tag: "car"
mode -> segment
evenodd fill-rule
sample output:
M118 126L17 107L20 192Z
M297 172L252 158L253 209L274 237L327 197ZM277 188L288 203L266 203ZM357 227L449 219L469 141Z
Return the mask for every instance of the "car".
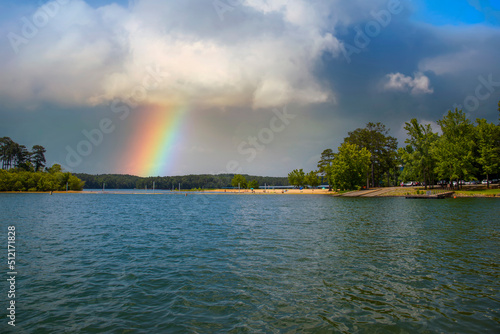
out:
M442 188L447 187L448 183L446 180L441 180L437 182L437 185L441 186Z
M488 182L488 180L484 179L485 180L482 180L481 184L487 184ZM490 184L491 182L492 181L489 182Z
M497 179L493 179L489 182L492 184L496 184L499 183L499 180Z
M403 184L405 186L412 186L416 185L416 182L414 181L409 181Z

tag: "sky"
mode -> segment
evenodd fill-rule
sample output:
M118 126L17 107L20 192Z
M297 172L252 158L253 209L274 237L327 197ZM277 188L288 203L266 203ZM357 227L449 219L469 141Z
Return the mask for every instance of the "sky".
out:
M172 1L136 0L127 1L85 0L27 1L4 0L0 5L0 137L7 136L25 146L42 145L47 149L47 164L60 163L66 171L96 174L115 173L149 176L234 173L268 176L285 176L293 169L314 170L323 150L329 148L336 150L348 133L371 122L383 122L402 147L406 136L404 124L414 118L439 130L437 122L449 109L462 108L471 119L484 118L491 122L498 122L497 104L500 98L500 0L329 0L194 0Z

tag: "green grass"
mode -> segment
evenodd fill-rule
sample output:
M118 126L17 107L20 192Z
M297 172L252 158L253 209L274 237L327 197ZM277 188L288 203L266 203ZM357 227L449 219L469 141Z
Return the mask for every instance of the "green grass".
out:
M500 189L483 189L481 190L462 190L454 191L458 194L461 194L471 196L477 195L490 196L499 196L500 198Z
M418 187L400 187L402 188L393 189L395 190L383 194L382 196L398 196L419 195L426 195L427 191L431 191L431 194L434 195L439 193L448 192L449 190L442 189L438 188L430 189L429 187L426 191L422 186L422 188Z

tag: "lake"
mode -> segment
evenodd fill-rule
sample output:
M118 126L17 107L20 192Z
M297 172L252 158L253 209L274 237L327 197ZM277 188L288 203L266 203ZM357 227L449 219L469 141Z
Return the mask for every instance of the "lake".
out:
M109 332L114 333L302 333L433 333L437 332L494 333L500 332L500 200L465 198L437 200L412 200L401 198L340 198L312 195L235 195L185 194L0 194L3 253L3 277L7 278L7 226L16 226L16 328L7 325L8 285L4 278L0 298L3 312L0 332L43 333Z

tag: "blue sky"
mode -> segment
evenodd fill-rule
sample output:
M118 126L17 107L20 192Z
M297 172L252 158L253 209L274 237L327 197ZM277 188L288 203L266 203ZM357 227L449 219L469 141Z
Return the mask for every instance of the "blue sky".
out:
M429 23L433 25L457 25L480 24L486 24L500 26L500 0L451 0L429 1L418 0L413 2L417 10L416 10L412 17L416 20Z
M242 173L276 176L283 176L295 168L314 169L320 154L326 148L336 149L348 132L371 122L383 122L403 146L405 141L404 123L414 118L437 127L436 122L449 108L460 107L474 120L479 117L498 122L497 104L500 99L500 0L458 0L454 1L392 0L245 0L239 1L211 0L158 1L150 0L118 1L6 1L0 3L0 113L0 136L7 136L29 147L38 144L46 146L48 163L60 163L71 172L118 173L133 172L123 160L141 125L154 120L148 110L170 110L181 107L187 110L182 120L182 130L169 147L172 162L156 169L163 175L230 172L227 166L235 162ZM68 158L68 152L86 140L84 133L97 128L103 119L112 119L116 128L76 163ZM275 121L277 111L291 114L282 127ZM131 116L120 119L119 106L130 109ZM134 93L141 98L130 102Z

